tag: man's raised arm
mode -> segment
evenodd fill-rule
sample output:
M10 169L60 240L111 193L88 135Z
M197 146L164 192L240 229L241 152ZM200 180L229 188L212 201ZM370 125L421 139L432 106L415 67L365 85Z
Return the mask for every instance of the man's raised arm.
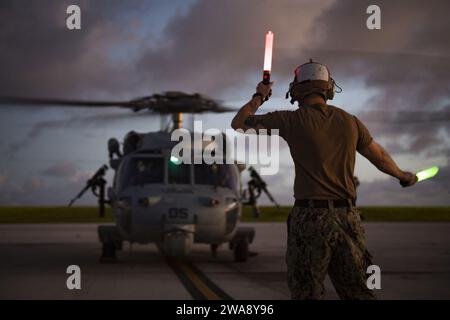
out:
M257 85L256 91L251 100L242 107L238 112L233 119L231 123L231 127L235 130L239 129L246 130L251 128L256 129L262 129L265 127L260 123L256 119L252 117L263 103L265 101L266 97L270 96L272 83L265 85L262 82Z

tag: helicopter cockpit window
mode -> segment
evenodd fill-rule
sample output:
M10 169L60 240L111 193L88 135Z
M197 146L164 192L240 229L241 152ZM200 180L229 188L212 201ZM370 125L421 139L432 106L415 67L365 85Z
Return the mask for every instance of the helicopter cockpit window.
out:
M126 170L124 170L124 177L123 181L125 186L133 186L151 184L160 183L164 183L164 158L146 158L132 158L127 165Z
M195 184L204 185L215 185L221 187L228 188L233 190L238 191L239 187L238 175L234 166L222 164L223 165L218 165L196 164L194 167Z

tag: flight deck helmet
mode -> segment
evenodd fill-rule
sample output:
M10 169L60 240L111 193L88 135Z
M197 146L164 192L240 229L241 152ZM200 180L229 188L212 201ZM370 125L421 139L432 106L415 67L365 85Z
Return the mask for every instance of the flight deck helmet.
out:
M291 98L291 104L293 104L296 100L301 107L305 98L306 97L311 94L319 94L326 100L330 100L334 97L336 86L335 82L326 66L317 62L313 62L311 58L310 61L297 67L294 72L295 76L293 82L290 83L288 92L286 94L286 99Z

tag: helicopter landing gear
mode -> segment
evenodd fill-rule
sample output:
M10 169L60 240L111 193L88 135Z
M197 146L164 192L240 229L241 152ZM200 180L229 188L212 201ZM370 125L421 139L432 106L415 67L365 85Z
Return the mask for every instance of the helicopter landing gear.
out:
M116 246L114 242L104 242L102 246L102 254L100 258L100 262L103 263L113 263L117 261L116 250Z
M234 249L234 260L237 262L245 262L248 260L249 254L249 245L248 240L246 237L242 239L242 240L235 244Z
M211 244L210 247L212 256L215 257L217 256L217 253L219 245L217 244Z
M122 240L116 226L98 226L98 234L100 241L102 244L102 251L100 259L100 263L113 263L117 261L116 251L122 249Z
M255 233L254 228L242 227L244 228L239 228L233 238L229 243L230 247L234 254L234 260L237 262L246 262L250 256L255 255L249 251L249 244L252 243Z
M182 258L185 257L189 254L193 244L194 235L192 232L178 231L171 232L165 233L163 243L163 250L167 256Z

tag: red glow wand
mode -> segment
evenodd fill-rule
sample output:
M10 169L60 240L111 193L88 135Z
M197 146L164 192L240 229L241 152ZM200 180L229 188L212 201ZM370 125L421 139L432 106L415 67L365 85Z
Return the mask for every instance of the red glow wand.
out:
M270 83L270 79L272 63L272 59L273 43L274 35L272 31L268 31L266 34L265 41L265 50L264 61L263 78L263 82L264 84L268 84Z

